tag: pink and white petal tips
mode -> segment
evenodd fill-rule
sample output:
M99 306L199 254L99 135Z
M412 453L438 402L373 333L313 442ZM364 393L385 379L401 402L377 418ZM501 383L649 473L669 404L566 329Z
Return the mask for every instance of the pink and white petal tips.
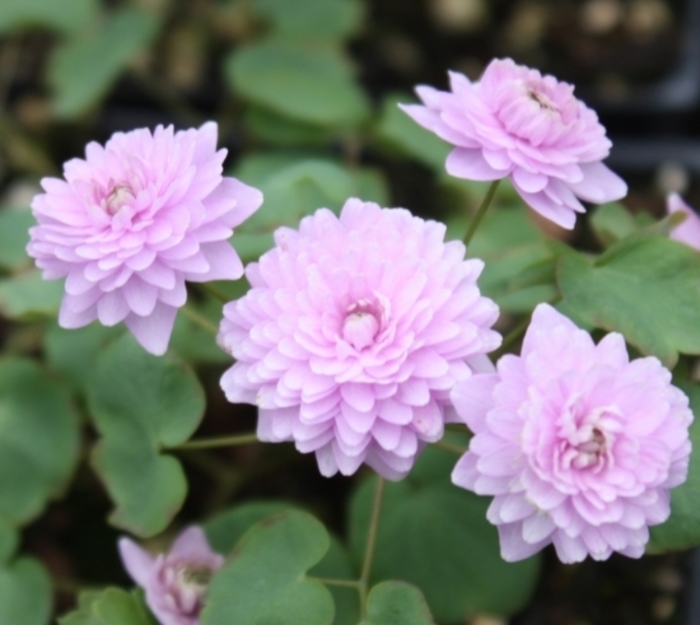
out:
M416 90L424 105L399 105L415 121L455 146L446 161L446 169L452 176L480 181L493 181L508 177L526 203L541 215L567 229L573 228L577 213L585 210L579 200L603 203L623 198L627 192L627 185L601 161L609 155L611 144L595 113L574 96L572 86L524 66L517 65L510 59L495 59L486 68L479 82L471 83L464 75L450 72L451 92L442 92L423 85Z
M500 345L501 336L491 329L499 314L495 303L481 295L476 282L483 268L482 260L464 260L465 246L459 241L444 243L445 225L412 216L406 209L383 209L372 203L349 199L339 217L325 208L302 220L298 231L281 227L275 234L276 247L245 270L252 288L243 298L225 305L218 343L237 360L220 381L229 401L258 404L258 437L269 442L293 441L302 453L314 452L322 475L352 474L364 463L392 481L406 476L425 444L441 439L445 422L454 415L449 393L456 382L493 368L485 355Z
M131 577L144 591L148 606L161 625L199 625L199 615L203 607L208 583L213 575L224 563L224 557L212 551L203 530L194 526L185 530L174 542L169 553L153 557L129 538L121 538L118 545L123 564Z
M564 563L580 562L587 556L604 561L615 551L634 558L641 557L649 537L648 526L664 522L670 515L669 490L686 480L691 445L687 431L693 419L687 396L671 384L671 373L653 356L629 361L623 336L612 332L596 345L590 336L546 303L536 307L519 356L505 355L497 362L497 374L471 377L457 383L451 394L456 410L474 433L469 449L453 469L452 480L456 485L493 498L486 517L499 529L502 557L510 562L526 558L552 543Z
M671 231L670 237L694 248L700 251L700 216L689 206L685 203L679 195L674 193L670 195L667 200L667 212L670 214L677 212L681 212L686 215L686 219Z
M34 197L32 208L38 224L30 230L31 239L27 249L46 279L67 278L58 322L65 328L79 328L97 319L108 327L123 321L146 351L161 356L167 349L177 311L187 300L186 281L201 282L224 279L239 279L243 274L243 265L228 241L234 229L261 206L263 194L233 178L221 176L226 150L216 150L217 126L211 121L200 128L176 132L171 128L157 127L153 133L146 129L114 134L104 147L94 142L87 145L85 159L73 159L64 165L64 179L46 178L41 181L45 192Z

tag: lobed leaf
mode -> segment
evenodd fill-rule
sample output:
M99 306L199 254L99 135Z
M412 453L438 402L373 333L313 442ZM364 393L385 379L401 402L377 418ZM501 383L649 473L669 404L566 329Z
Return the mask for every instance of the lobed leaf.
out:
M172 353L159 357L151 356L139 346L130 334L124 334L121 338L104 348L97 358L95 373L88 391L88 404L101 438L92 455L93 466L104 481L116 507L110 518L111 523L140 536L151 536L163 530L180 508L186 495L186 479L180 462L174 457L160 454L162 447L172 447L187 441L198 426L205 410L204 392L192 369Z
M23 29L39 27L66 33L70 33L83 27L95 18L99 10L98 0L52 0L48 2L44 0L3 0L0 4L0 33L4 34Z
M297 228L301 219L322 207L338 212L348 197L361 196L367 200L385 201L387 194L384 181L379 172L371 169L349 170L330 160L317 158L301 160L285 166L286 159L273 153L268 161L262 156L243 163L238 176L244 181L261 189L265 197L264 205L234 233L232 242L243 260L255 260L274 245L273 232L282 225Z
M259 523L249 530L240 541L224 566L213 578L209 586L207 603L200 617L201 625L229 625L233 622L240 625L332 625L334 616L333 597L321 582L305 579L306 573L325 556L330 544L330 539L323 525L313 517L303 512L290 510Z
M271 38L234 51L226 62L225 71L230 86L234 92L275 113L310 124L322 126L352 127L362 123L369 113L369 106L364 93L354 81L350 64L339 49L331 45L308 41L277 39Z
M26 252L26 247L29 240L29 228L37 222L28 209L6 208L0 212L0 268L10 271L15 271L32 263Z
M51 614L52 604L52 590L49 578L43 567L35 560L31 558L21 558L10 565L0 568L0 623L10 625L48 625Z
M219 514L206 523L204 528L212 548L219 553L229 553L250 528L257 523L287 510L299 509L296 504L277 500L245 503ZM331 535L329 548L322 560L308 571L313 577L352 580L359 576L345 548L338 539ZM329 586L336 607L333 625L356 625L359 620L359 595L355 589Z
M74 470L78 458L79 438L78 423L68 393L56 382L48 378L34 362L23 359L0 360L0 518L12 524L23 524L33 519L41 513L49 499L60 493Z
M373 587L368 598L368 618L367 625L435 625L430 611L420 590L413 585L397 581L385 581Z
M361 23L364 5L358 0L325 0L321 3L317 0L296 0L292 2L285 0L252 0L251 5L251 10L271 23L273 32L288 36L336 39L341 39L356 33Z
M109 588L99 592L83 592L79 597L77 610L66 615L58 620L59 625L156 625L156 621L149 612L144 602L140 591L129 592L116 588Z
M24 320L39 317L55 317L58 312L64 292L63 280L43 280L40 271L34 269L16 276L0 280L0 313L7 318Z
M51 55L48 70L48 79L55 92L54 113L58 118L74 118L88 111L108 92L116 80L138 53L148 46L158 34L159 24L153 13L135 8L123 8L112 13L99 28L91 29L80 36L65 42Z
M614 245L596 261L580 253L570 253L561 257L558 264L557 279L566 304L584 321L598 328L622 333L627 341L639 349L643 354L656 356L668 367L674 367L679 353L700 354L700 325L697 320L700 307L700 254L688 246L666 238L643 233L626 238Z

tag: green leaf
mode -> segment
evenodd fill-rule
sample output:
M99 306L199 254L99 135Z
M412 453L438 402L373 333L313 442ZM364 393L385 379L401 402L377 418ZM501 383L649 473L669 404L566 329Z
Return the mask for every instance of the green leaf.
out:
M88 391L88 405L102 438L93 452L93 465L104 481L116 507L110 518L111 523L140 536L151 536L163 530L183 504L187 488L185 476L180 462L173 457L159 454L162 447L172 447L187 441L198 426L204 413L205 402L204 391L191 368L172 353L159 358L146 353L128 333L99 353L94 377Z
M524 206L499 206L489 211L483 219L478 232L468 250L468 257L482 259L486 264L478 283L479 287L484 295L491 298L505 311L516 313L530 313L539 302L552 300L558 293L555 284L555 256L543 235L532 222ZM448 226L448 238L461 238L466 230L465 219L455 219Z
M52 592L50 580L44 569L38 562L31 558L21 558L9 566L0 569L0 623L11 625L48 625L51 613L52 603Z
M64 292L63 280L43 280L39 270L31 270L17 276L0 280L0 314L11 319L33 319L37 317L53 317L57 315Z
M158 34L159 26L157 18L145 10L127 7L113 12L99 28L90 29L81 36L67 41L52 53L48 69L48 79L55 92L54 113L58 118L74 118L86 112L97 104L108 92L112 86L136 55L150 45Z
M700 354L700 325L697 320L700 309L700 253L685 245L662 237L641 234L629 237L614 245L595 262L582 254L567 254L560 259L558 266L558 284L569 307L588 323L602 329L619 332L644 354L657 356L668 367L674 367L679 353Z
M496 528L487 522L485 516L490 500L458 488L450 483L450 474L457 457L449 452L429 447L421 456L410 476L401 482L387 484L379 525L372 574L373 581L400 579L413 584L421 589L436 620L448 623L461 622L476 612L508 615L522 608L529 600L538 576L540 558L536 557L514 564L506 563L501 559ZM363 483L352 498L350 513L350 538L352 550L358 562L362 561L376 480L371 478Z
M218 346L214 335L182 313L177 316L170 342L170 348L187 361L193 365L218 363L225 364L231 364L231 356ZM191 301L187 303L193 310L212 323L215 327L219 326L222 316L223 303L212 298L203 305L196 305ZM246 280L239 280L231 283L239 286L238 292L229 299L233 300L240 297L249 289Z
M358 0L298 0L291 2L287 0L253 0L251 4L251 10L270 22L274 32L288 36L301 37L339 39L347 37L357 32L363 16L363 4Z
M452 149L451 145L417 123L398 107L398 103L412 104L417 101L412 95L400 93L392 93L385 96L382 102L379 120L374 130L374 136L379 143L398 151L406 156L409 156L438 171L444 168L446 157Z
M274 113L268 110L258 107L250 107L245 116L245 123L248 129L259 139L272 145L287 146L318 146L329 142L334 138L334 134L328 127L315 125L297 121Z
M0 517L14 524L26 523L40 514L49 499L61 492L73 471L77 460L79 439L76 415L73 411L68 393L57 383L49 379L35 363L22 359L0 360Z
M279 500L249 502L232 508L218 514L211 519L203 526L212 549L216 552L225 554L230 553L238 542L252 526L260 522L288 510L299 509L295 503Z
M368 625L434 625L430 611L420 590L414 586L403 582L395 581L385 581L372 588L368 598Z
M19 537L16 529L7 521L0 518L0 565L5 564L14 554L19 542Z
M65 329L60 327L55 323L50 326L44 336L44 348L47 360L53 369L69 382L75 391L85 392L89 386L94 369L94 359L99 349L117 337L124 332L123 326L107 327L95 322L85 327L77 329Z
M213 578L208 589L208 600L200 618L202 625L230 625L235 619L236 625L260 625L264 624L287 625L332 625L335 608L331 594L320 582L305 579L306 572L323 558L329 547L330 539L323 525L312 516L299 511L288 511L257 524L243 537L225 565Z
M5 209L0 212L0 268L10 271L16 271L31 262L26 252L26 246L29 241L29 228L35 224L36 220L28 209Z
M315 43L308 41L269 39L234 51L226 62L225 71L232 91L269 110L292 119L321 126L350 127L359 125L369 114L369 106L364 93L354 81L351 66L344 54L335 46Z
M78 609L58 619L59 625L156 625L156 620L150 615L139 590L130 593L118 588L109 588L100 592L87 592L81 593L78 603Z
M266 198L262 207L236 230L232 239L233 244L243 260L254 260L273 246L273 233L279 226L288 226L297 228L301 218L314 212L319 208L325 207L337 212L348 198L358 194L362 187L367 187L367 179L359 172L352 173L334 162L322 159L307 159L280 169L265 178L260 172L257 184ZM241 177L241 179L251 184L250 178Z
M633 214L622 204L616 202L597 206L591 214L590 223L597 237L603 246L607 247L636 232L654 221L653 217L647 213Z
M296 504L274 500L268 501L252 502L237 506L214 517L204 527L213 550L220 553L229 553L244 534L257 523L289 509L298 509ZM346 550L335 537L331 536L330 547L322 560L309 571L310 575L321 578L353 580L357 579L358 575ZM334 625L356 625L359 619L359 597L356 589L331 586L327 588L331 592L336 607Z
M41 27L65 33L70 33L84 26L94 20L99 10L98 0L1 0L0 5L0 33L4 34L14 31L28 28Z
M646 550L651 553L662 553L668 551L688 549L700 545L700 486L700 420L700 385L687 383L677 385L690 397L690 406L694 414L695 418L689 432L693 448L693 452L690 457L690 463L688 477L685 483L671 490L671 516L665 523L650 528L651 538Z

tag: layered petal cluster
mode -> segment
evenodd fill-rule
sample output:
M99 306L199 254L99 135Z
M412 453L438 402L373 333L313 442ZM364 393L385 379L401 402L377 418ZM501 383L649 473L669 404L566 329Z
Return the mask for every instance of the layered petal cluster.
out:
M627 194L627 185L601 161L608 156L611 144L595 113L573 95L573 86L507 59L496 59L489 64L479 82L472 83L462 74L450 72L451 92L442 92L427 86L419 86L416 91L425 105L400 105L414 120L455 146L446 161L446 169L452 176L479 181L491 181L509 177L524 201L543 216L567 229L573 228L577 213L586 210L579 200L601 203L620 199Z
M353 474L364 461L389 480L406 476L424 445L442 438L446 418L455 417L448 393L457 381L469 378L474 370L491 366L486 355L500 344L501 336L490 328L499 315L496 304L481 295L476 282L483 268L482 260L464 260L465 246L459 241L444 243L445 226L415 217L403 209L382 209L377 205L350 198L338 217L325 208L302 220L298 231L283 227L275 232L276 247L245 270L252 288L242 299L226 304L218 343L236 358L236 364L224 374L221 384L229 400L259 405L258 437L265 442L293 441L302 453L315 452L322 475Z
M184 531L174 542L169 553L152 556L130 539L122 538L119 542L119 549L122 561L131 578L144 590L147 604L161 625L199 625L199 616L203 606L209 581L213 575L224 564L224 557L212 551L205 535L201 528L194 526Z
M667 212L670 214L677 212L681 212L686 215L686 219L672 230L670 234L671 238L686 244L696 249L700 250L700 216L689 206L685 203L679 195L674 193L670 195L667 200Z
M629 361L623 336L611 332L596 345L588 334L545 303L536 308L520 356L506 355L498 361L497 372L458 382L451 396L458 412L474 434L468 452L459 461L452 474L453 483L480 494L494 496L486 516L499 530L502 557L510 562L526 558L552 542L562 562L579 562L589 555L598 560L606 559L615 551L631 557L641 557L649 537L648 526L664 522L670 514L668 490L686 481L691 446L687 432L693 418L686 395L671 384L671 373L653 356Z
M236 227L260 206L263 194L233 178L221 176L226 150L216 150L217 126L212 121L197 129L176 132L159 126L152 134L147 128L113 135L104 147L94 142L86 146L86 158L69 160L64 167L64 179L46 178L40 181L45 192L36 196L31 207L39 224L30 230L31 239L27 249L46 279L66 278L65 293L59 315L59 325L70 329L84 326L96 319L108 327L123 321L146 350L159 355L166 351L178 307L184 304L187 296L185 281L201 282L220 279L239 279L243 273L242 263L228 241Z

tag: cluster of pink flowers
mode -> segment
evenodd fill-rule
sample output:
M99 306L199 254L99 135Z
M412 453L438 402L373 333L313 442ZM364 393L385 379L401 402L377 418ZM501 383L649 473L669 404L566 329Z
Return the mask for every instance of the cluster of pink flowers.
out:
M490 365L485 355L500 345L500 335L490 329L499 314L495 303L481 295L475 283L484 266L482 260L464 260L465 246L459 241L444 243L445 225L416 218L403 209L386 209L351 198L338 217L325 208L302 220L299 231L281 227L275 234L276 247L247 268L246 274L252 288L245 297L224 307L219 343L238 360L221 380L229 401L253 403L259 406L258 437L271 442L293 440L299 452L315 452L322 475L353 474L364 461L389 480L405 477L425 443L439 441L452 411L449 392L455 383Z
M338 216L325 208L302 220L298 230L282 227L275 232L275 247L245 269L251 288L245 296L226 305L217 341L236 361L220 380L229 401L258 405L258 438L270 442L293 441L301 453L315 453L322 475L354 474L364 462L390 480L405 477L426 444L441 440L446 422L463 420L475 435L452 475L455 484L493 498L487 518L498 527L504 559L523 559L552 543L563 562L608 558L613 551L639 558L649 538L648 527L669 518L669 489L685 481L690 450L688 427L692 420L687 397L671 384L671 375L654 357L629 361L622 335L610 334L596 345L589 335L545 303L536 308L520 356L504 355L494 368L487 356L502 340L493 328L499 309L476 285L485 263L466 257L462 242L445 242L445 225L350 198ZM217 126L211 122L196 130L174 132L172 128L117 133L104 145L88 144L85 158L66 162L63 180L48 178L31 206L39 224L32 229L28 250L46 279L66 278L59 323L74 329L97 319L107 326L123 321L147 351L165 353L177 311L187 298L185 283L242 277L243 265L228 241L236 227L262 204L261 192L221 173L226 150L216 150ZM572 86L506 60L494 60L477 83L451 73L451 93L418 87L424 105L402 106L412 118L455 146L445 163L449 174L474 180L510 179L527 204L560 226L572 228L583 201L604 202L624 197L627 185L602 163L612 146L594 112L574 97ZM153 558L127 538L119 545L126 569L145 591L148 604L163 625L197 625L209 578L223 563L197 527L179 537L168 555ZM700 218L674 195L667 209L688 214L671 236L700 250Z
M119 542L119 549L124 566L131 577L144 591L147 604L162 625L199 625L199 616L203 606L208 584L213 574L223 566L224 557L212 551L204 533L199 527L190 527L177 537L168 554L160 554L155 558L130 539L122 538Z

